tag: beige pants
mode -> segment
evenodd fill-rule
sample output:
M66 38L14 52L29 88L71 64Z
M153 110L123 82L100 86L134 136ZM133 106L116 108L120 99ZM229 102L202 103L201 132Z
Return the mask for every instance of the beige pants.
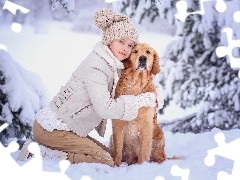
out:
M68 153L68 158L67 158L72 164L76 163L85 162L93 163L92 162L98 163L107 164L111 166L114 166L114 162L111 156L110 157L111 154L110 149L105 146L96 140L88 136L84 138L83 138L79 136L73 132L69 131L55 130L51 132L50 132L46 130L35 120L33 126L33 135L35 139L39 144L47 147L54 150L59 150Z

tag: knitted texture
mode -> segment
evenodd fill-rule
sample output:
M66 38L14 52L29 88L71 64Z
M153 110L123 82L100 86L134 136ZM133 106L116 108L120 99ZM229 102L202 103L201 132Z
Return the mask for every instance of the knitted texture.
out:
M115 40L127 38L131 40L136 44L137 44L139 39L138 34L138 33L132 22L132 20L125 15L121 14L115 14L113 10L111 9L104 8L97 11L94 16L95 25L99 28L103 30L102 41L105 45L109 45Z
M59 118L53 110L48 107L46 107L38 111L35 117L36 121L45 129L50 132L51 132L56 129L56 130L60 130L71 131L71 127L70 129L65 122L60 118Z
M155 94L151 92L145 92L147 93L143 93L137 96L131 95L121 95L119 98L123 99L125 107L125 111L123 117L120 119L126 121L130 121L136 118L138 114L138 109L144 106L147 107L155 107L156 103Z
M138 114L139 104L138 105L138 100L137 96L129 95L121 95L119 98L123 99L125 108L125 111L122 118L119 119L126 121L130 121L136 118Z
M143 93L137 96L138 102L138 106L139 108L144 106L147 107L155 107L156 105L156 98L154 93L150 92L146 92L144 93Z
M157 97L158 105L157 109L162 109L164 104L164 92L162 87L161 84L155 83L157 84L154 84L156 89Z

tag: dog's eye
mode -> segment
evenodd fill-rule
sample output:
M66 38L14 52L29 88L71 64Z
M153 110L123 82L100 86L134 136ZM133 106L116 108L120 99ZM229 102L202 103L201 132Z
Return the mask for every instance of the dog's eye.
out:
M146 53L149 54L150 54L150 51L147 50Z
M139 51L135 50L134 49L133 53L137 53Z

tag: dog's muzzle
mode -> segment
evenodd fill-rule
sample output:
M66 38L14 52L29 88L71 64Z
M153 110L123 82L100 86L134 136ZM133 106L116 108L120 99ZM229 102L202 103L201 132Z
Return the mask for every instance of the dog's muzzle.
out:
M147 68L147 57L143 55L139 57L139 59L137 69L138 69L142 68L146 70Z

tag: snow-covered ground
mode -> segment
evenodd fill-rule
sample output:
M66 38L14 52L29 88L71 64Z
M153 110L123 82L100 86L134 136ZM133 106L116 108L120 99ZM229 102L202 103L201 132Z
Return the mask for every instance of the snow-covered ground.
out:
M213 129L212 131L200 134L191 134L193 133L181 134L178 133L174 135L169 132L165 132L166 144L166 153L169 158L175 155L184 158L180 160L167 160L161 164L153 163L146 163L133 165L129 166L123 165L119 167L110 167L106 165L94 163L81 163L68 166L65 162L61 162L55 159L49 159L37 157L33 157L24 162L17 162L16 164L12 158L16 159L19 151L13 152L11 158L7 152L7 149L2 148L0 143L0 154L1 162L0 164L1 172L0 176L7 177L10 179L48 179L58 179L65 180L69 179L74 180L240 180L239 166L240 136L240 130L222 131L218 129ZM231 175L230 177L223 174L225 172ZM223 145L218 148L218 144ZM43 166L40 165L42 160Z
M212 131L200 134L173 134L169 132L165 132L166 142L166 153L168 157L177 156L183 156L185 159L177 160L170 160L166 161L161 164L151 163L146 163L138 165L115 167L110 167L106 165L81 163L74 165L70 165L65 174L61 174L58 160L43 159L43 172L38 171L38 167L32 166L28 166L30 170L17 171L21 174L13 173L20 167L15 164L5 163L10 161L4 147L0 146L0 163L1 175L8 175L10 180L17 176L20 179L31 179L44 176L47 179L55 177L59 179L106 180L121 179L128 180L173 180L177 179L188 180L213 180L222 178L229 179L231 178L222 174L218 177L219 170L235 175L235 179L240 179L239 171L239 164L240 140L240 130L222 131L218 129L213 129ZM0 33L0 44L5 45L8 51L15 61L19 63L25 68L38 74L42 79L47 88L50 90L52 96L59 90L60 86L65 84L71 74L82 60L91 52L93 46L101 39L101 35L87 34L80 34L75 32L69 31L69 24L65 23L55 23L47 24L45 30L36 34L31 26L23 26L22 32L18 33L14 33L10 28L10 24L1 24ZM140 33L140 42L145 42L155 48L160 55L161 55L165 47L174 37L159 34L149 33ZM196 110L197 109L191 109L186 112L179 109L172 103L164 116L159 117L159 121L162 119L173 119ZM94 131L90 134L103 143L107 145L111 131L111 125L109 123L105 138L98 138ZM214 164L214 151L207 160L207 151L218 147L218 144L223 145L216 154ZM219 132L225 134L226 143L230 143L224 148L225 142L223 137L219 134L220 138L214 139L214 136ZM29 163L34 160L35 157L28 160L30 162L17 162L22 166L22 170ZM16 159L19 151L12 153L13 158ZM50 176L49 172L53 172L53 177ZM213 166L206 166L212 163ZM223 158L229 156L230 159Z

